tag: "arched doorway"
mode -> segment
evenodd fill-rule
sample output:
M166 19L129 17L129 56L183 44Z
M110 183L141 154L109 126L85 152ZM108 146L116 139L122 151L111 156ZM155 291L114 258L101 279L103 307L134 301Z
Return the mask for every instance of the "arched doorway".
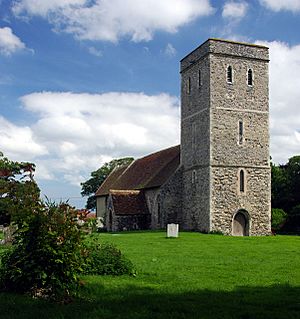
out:
M247 211L245 210L240 210L234 215L232 225L232 235L235 236L249 236L249 216Z

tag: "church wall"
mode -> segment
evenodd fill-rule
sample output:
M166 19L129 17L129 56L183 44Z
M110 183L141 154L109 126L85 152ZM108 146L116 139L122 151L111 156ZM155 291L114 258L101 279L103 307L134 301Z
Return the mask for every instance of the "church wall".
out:
M233 110L239 109L240 111L247 110L267 112L269 111L268 79L268 65L267 61L251 60L244 58L231 57L225 56L211 55L210 59L211 77L211 82L212 84L210 92L211 96L211 107L226 108ZM247 73L248 69L251 69L253 73L253 86L247 86ZM230 64L232 68L232 83L227 83L227 68Z
M159 206L157 210L158 215L157 224L157 228L166 228L167 223L178 223L181 229L183 223L182 218L182 167L179 167L175 172L170 178L160 189L158 204Z
M104 218L106 213L106 209L107 205L106 206L107 201L106 200L106 196L98 196L96 200L96 216Z
M229 168L219 167L212 167L212 190L211 194L212 198L211 205L211 230L216 231L221 231L225 234L232 235L232 220L235 213L241 209L245 209L250 214L250 224L249 235L265 235L270 234L270 203L271 199L270 188L270 168L245 168L245 192L239 192L239 169L234 167Z
M183 59L181 66L181 73L182 77L181 92L181 105L182 109L181 116L181 162L183 169L183 173L182 182L183 186L182 213L182 228L188 230L195 230L208 232L210 228L210 215L209 202L210 195L209 188L210 140L210 84L209 57L206 53L208 42L200 50L200 59L196 51L189 56L187 64ZM191 83L190 90L188 90L188 84L189 78ZM201 75L201 83L199 83L199 70Z
M158 206L157 197L159 193L160 189L159 188L155 188L153 189L149 189L145 190L145 196L147 205L149 212L151 215L151 229L159 229L160 227L158 224Z
M209 108L210 104L208 99L210 92L209 79L210 81L209 68L209 58L205 57L204 59L195 61L193 65L182 71L181 86L181 101L182 105L181 112L182 119L186 119L193 116L197 113ZM188 82L190 78L190 92L188 92ZM200 70L200 76L198 75Z
M182 143L181 146L181 161L184 167L184 170L191 169L192 167L205 166L209 166L210 156L210 146L209 142L210 138L209 128L210 118L210 113L209 109L206 109L190 118L182 119L181 138Z
M181 90L182 102L181 147L182 151L181 158L184 169L183 178L183 204L184 228L208 231L220 230L224 233L231 234L233 216L240 209L248 210L250 217L250 235L261 235L270 233L270 188L269 143L268 48L263 47L211 39L204 43L181 61L182 86ZM242 168L245 172L246 176L247 191L243 194L238 194L239 173ZM247 76L250 68L254 77L252 85L248 85ZM228 65L232 66L232 82L228 83ZM197 87L199 70L202 75L202 87ZM240 121L243 127L242 143L240 143ZM193 174L197 176L197 182L192 183Z
M182 228L188 230L194 230L206 232L210 231L210 203L209 205L210 199L209 176L210 174L209 167L204 167L185 171L183 174L183 208L182 206L183 217Z
M268 119L268 114L264 113L243 112L224 110L217 109L219 110L212 110L212 133L211 137L212 141L211 146L211 165L228 166L250 166L269 167L269 142ZM244 131L242 144L239 144L239 121L242 120Z
M264 235L270 233L270 186L269 149L269 127L268 72L268 50L258 47L235 44L227 44L215 42L213 46L214 53L210 57L211 77L211 163L212 167L211 194L211 230L220 230L224 233L232 234L232 220L235 213L240 209L246 209L250 217L249 235ZM239 193L239 172L242 168L245 173L246 192ZM253 85L249 86L247 82L247 72L249 68L253 71ZM227 69L229 65L233 68L232 83L227 83ZM243 134L242 143L239 142L239 121L243 122Z
M140 214L138 215L114 215L113 218L112 231L122 231L141 230L145 230L149 229L151 221L151 216L148 214Z

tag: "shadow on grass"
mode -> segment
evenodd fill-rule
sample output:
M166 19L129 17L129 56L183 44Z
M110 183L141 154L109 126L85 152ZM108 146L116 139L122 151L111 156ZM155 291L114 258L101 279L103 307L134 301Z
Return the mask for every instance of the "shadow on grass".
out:
M238 318L242 319L291 318L295 319L300 318L300 287L292 287L285 285L278 285L270 287L240 287L232 291L218 291L204 290L174 294L161 293L154 289L129 286L125 289L107 289L89 284L83 293L88 296L92 292L97 292L96 296L90 296L90 300L77 300L68 305L59 305L31 299L26 297L13 294L0 294L0 319L37 318L54 319L63 318L95 318L99 319L114 318L152 318L166 319L199 318Z

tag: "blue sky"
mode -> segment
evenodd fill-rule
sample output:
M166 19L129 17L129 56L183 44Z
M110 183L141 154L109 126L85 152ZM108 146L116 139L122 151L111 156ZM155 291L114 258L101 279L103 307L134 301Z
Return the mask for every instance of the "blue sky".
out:
M80 182L85 181L91 172L113 158L128 156L138 157L179 143L179 119L180 89L179 60L208 38L213 37L256 43L262 43L270 47L270 118L271 154L275 162L284 163L292 156L300 153L300 119L299 115L300 95L300 0L243 0L239 1L191 0L0 0L0 150L11 159L22 161L34 161L37 165L36 177L44 195L56 200L68 199L78 207L84 206L84 199L80 199Z

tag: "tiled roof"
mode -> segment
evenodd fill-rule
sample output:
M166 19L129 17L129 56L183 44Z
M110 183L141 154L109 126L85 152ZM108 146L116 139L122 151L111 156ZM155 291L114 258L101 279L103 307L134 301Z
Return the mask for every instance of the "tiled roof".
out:
M158 187L165 183L168 179L176 170L180 163L180 146L178 145L149 155L136 160L126 167L121 167L113 171L99 188L96 193L96 196L108 195L110 189L119 190L135 190Z
M128 166L123 166L115 168L108 176L104 181L95 194L96 196L107 195L108 195L110 189L114 188L113 186L115 182L119 179L122 174L126 169L129 166L127 165Z
M116 215L126 215L145 214L149 214L144 195L145 194L141 191L129 190L111 190L110 193L111 196L114 209Z

